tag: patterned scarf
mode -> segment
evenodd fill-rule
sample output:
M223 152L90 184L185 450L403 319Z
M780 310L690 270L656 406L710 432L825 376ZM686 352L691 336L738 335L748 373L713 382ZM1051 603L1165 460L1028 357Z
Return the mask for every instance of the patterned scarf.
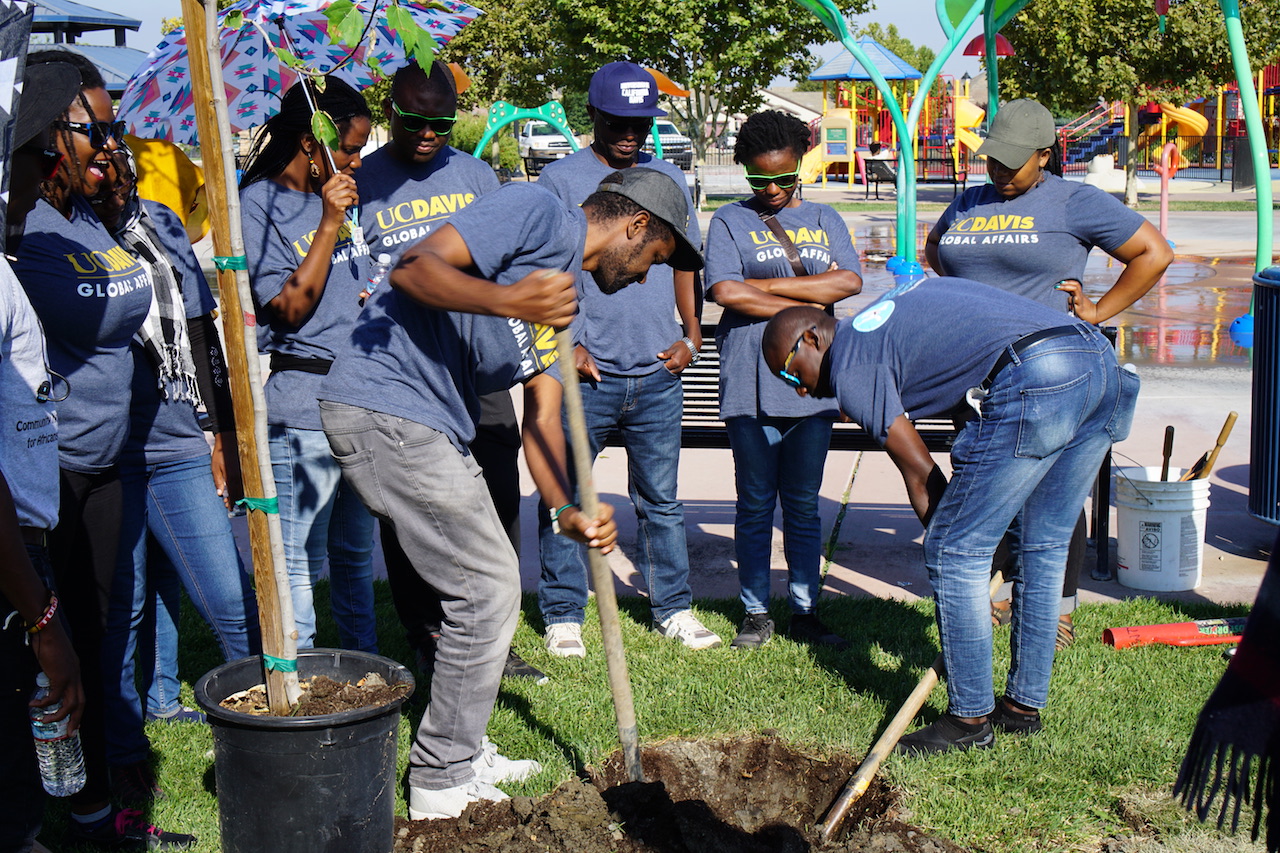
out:
M1265 815L1266 822L1266 847L1269 853L1280 851L1280 559L1278 538L1239 646L1219 683L1201 711L1174 788L1186 808L1193 809L1201 821L1207 820L1216 796L1223 795L1216 823L1220 829L1230 811L1232 832L1238 825L1242 804L1248 803L1255 815L1250 833L1256 842Z
M164 400L184 400L199 408L202 403L196 381L196 372L192 356L181 286L181 274L168 257L152 219L135 193L127 204L114 235L118 241L136 257L150 273L153 284L153 297L147 318L134 337L144 349L156 373L158 389Z

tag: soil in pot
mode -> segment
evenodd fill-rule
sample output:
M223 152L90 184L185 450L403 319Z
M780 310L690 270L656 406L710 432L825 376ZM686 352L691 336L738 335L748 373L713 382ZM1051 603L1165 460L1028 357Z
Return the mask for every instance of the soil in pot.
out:
M316 716L385 705L409 695L412 688L406 683L388 684L380 674L370 672L356 683L342 682L320 675L298 680L302 693L298 703L291 708L289 716ZM260 716L270 715L265 686L261 684L231 695L218 704L229 710Z
M816 826L859 764L852 756L811 757L771 736L746 736L719 740L670 740L641 750L647 783L628 783L619 752L598 768L588 768L590 782L573 778L545 797L474 804L458 819L412 822L397 818L394 853L531 853L552 850L586 853L762 853L881 851L885 853L964 853L962 848L897 821L896 794L878 779L851 809L843 838L822 846Z

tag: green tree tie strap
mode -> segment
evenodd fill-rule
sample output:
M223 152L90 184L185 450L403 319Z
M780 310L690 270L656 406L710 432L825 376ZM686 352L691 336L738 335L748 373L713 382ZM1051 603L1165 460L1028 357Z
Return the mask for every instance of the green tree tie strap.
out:
M297 659L286 659L275 657L269 654L263 653L263 657L265 662L265 667L268 671L289 672L297 672Z
M257 510L271 514L279 514L278 498L264 498L244 497L236 502L237 505L244 506L252 510Z
M224 271L231 270L247 270L247 256L243 255L237 256L215 256L213 259L218 270Z

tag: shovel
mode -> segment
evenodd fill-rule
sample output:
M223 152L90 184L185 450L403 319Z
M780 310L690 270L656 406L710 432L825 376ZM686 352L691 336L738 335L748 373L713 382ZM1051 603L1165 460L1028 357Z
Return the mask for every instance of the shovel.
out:
M595 592L609 679L625 769L630 781L644 782L633 697L621 634L620 621L613 575L603 554L597 548L588 548L588 555L592 582ZM588 441L578 375L575 365L574 347L569 330L560 330L556 335L566 411L569 423L581 511L589 517L594 517L598 508L598 500L592 477L593 461Z
M938 682L944 667L943 655L939 653L880 737L873 746L858 769L848 782L829 810L825 819L819 827L824 844L831 842L842 824L853 803L867 791L881 763L894 749L897 743ZM994 596L1004 581L1003 574L997 571L993 575L989 589L989 596Z
M1228 415L1216 442L1213 448L1202 456L1194 465L1179 478L1180 481L1188 481L1208 477L1215 464L1220 451L1228 438L1237 419L1238 413L1232 410Z

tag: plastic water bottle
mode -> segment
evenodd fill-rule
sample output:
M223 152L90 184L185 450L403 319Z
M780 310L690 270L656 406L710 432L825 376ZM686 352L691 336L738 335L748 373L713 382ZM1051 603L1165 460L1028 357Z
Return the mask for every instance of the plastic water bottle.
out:
M390 271L393 265L391 256L386 253L379 253L371 263L367 282L359 297L359 302L362 307L367 299L382 282Z
M79 732L68 734L68 719L46 722L39 719L44 715L56 712L60 707L60 702L43 708L30 708L31 724L43 787L52 796L65 797L80 791L86 783L86 776ZM46 674L42 672L37 675L37 688L32 698L38 700L48 695L50 682Z

